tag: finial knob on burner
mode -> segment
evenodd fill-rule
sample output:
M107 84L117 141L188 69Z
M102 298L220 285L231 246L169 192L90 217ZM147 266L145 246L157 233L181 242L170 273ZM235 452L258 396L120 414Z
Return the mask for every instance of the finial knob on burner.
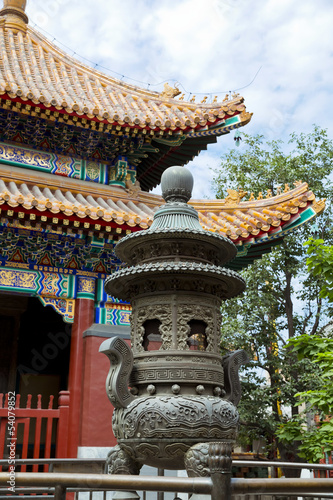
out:
M193 177L190 171L186 167L173 166L164 171L162 175L161 180L162 196L166 202L180 202L187 203L191 197L192 193L193 185Z

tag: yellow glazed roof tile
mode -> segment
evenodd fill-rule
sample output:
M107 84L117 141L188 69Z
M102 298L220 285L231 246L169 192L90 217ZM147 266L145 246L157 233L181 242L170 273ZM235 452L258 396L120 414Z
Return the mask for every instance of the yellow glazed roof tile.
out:
M20 98L24 103L28 101L52 110L106 122L112 124L117 123L131 127L166 130L208 130L219 126L227 117L240 115L240 125L245 125L251 118L251 114L246 112L243 98L236 93L229 101L206 103L187 102L176 98L179 93L177 88L171 88L167 83L163 92L149 91L113 78L87 66L63 52L35 30L22 22L15 25L5 8L0 13L0 48L2 56L0 60L0 95L7 96L12 99Z
M59 214L76 219L90 219L94 221L99 221L104 225L112 222L118 225L124 225L139 229L146 229L151 225L154 213L164 201L160 196L140 192L131 197L131 193L124 191L120 192L109 187L108 192L103 192L92 195L79 190L78 182L72 182L73 189L53 189L49 187L35 184L4 179L0 181L0 207L3 213L10 208L22 207L28 211L33 209L46 214ZM226 200L191 200L190 202L198 212L201 225L204 229L218 233L229 238L235 243L240 244L256 240L271 232L278 231L284 224L292 222L306 207L311 207L314 214L322 211L325 205L324 201L316 202L314 195L308 188L307 183L297 183L296 187L287 192L276 196L258 200L234 202L231 206Z

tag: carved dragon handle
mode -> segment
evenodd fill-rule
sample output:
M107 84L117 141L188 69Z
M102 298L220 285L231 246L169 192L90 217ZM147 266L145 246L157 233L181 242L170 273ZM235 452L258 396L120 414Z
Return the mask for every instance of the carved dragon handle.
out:
M237 406L240 400L241 396L241 386L239 376L239 370L240 366L245 364L249 362L249 358L247 354L244 350L237 350L227 355L222 358L222 364L224 372L224 387L226 391L226 395L225 398Z
M110 364L110 368L106 380L106 390L109 400L115 408L126 408L135 397L128 391L129 379L133 366L133 355L131 349L125 341L119 337L113 337L115 338L105 340L100 346L99 351L105 354L109 358Z

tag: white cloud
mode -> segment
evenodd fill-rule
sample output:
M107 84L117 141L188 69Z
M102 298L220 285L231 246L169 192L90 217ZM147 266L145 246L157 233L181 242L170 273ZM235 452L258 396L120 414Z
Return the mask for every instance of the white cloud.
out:
M252 121L245 129L248 133L261 133L270 138L286 139L291 131L308 132L314 122L328 129L332 137L333 67L333 3L329 0L302 0L269 0L262 2L255 0L180 0L176 2L144 0L97 0L93 2L86 0L29 0L27 11L30 18L68 47L74 52L123 75L150 83L153 90L161 90L163 86L155 87L158 82L178 80L187 91L197 95L197 101L202 100L201 92L219 92L223 99L223 92L240 88L248 110L254 113ZM219 164L220 152L233 144L232 138L222 137L217 145L213 145L192 163L201 197L210 193L207 182L207 163ZM260 71L252 84L248 86L260 67Z

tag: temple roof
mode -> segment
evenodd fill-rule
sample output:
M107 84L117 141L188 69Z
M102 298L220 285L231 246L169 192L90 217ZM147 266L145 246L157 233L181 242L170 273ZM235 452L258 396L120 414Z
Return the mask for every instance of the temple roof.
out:
M0 30L0 37L1 48L4 54L1 67L1 90L7 92L13 97L31 100L35 103L80 115L86 115L91 119L96 117L101 120L140 127L178 129L194 129L215 124L226 117L245 110L242 98L237 96L233 99L224 103L208 104L198 104L180 101L170 95L141 89L112 78L86 66L62 52L33 29L29 28L24 35L21 31L16 34L11 30Z
M110 138L121 136L131 138L139 144L127 148L130 154L132 149L140 150L142 142L152 141L152 148L139 159L138 175L143 190L147 190L158 184L162 172L171 165L183 165L191 160L219 136L247 124L253 116L246 111L243 98L239 94L227 95L222 102L207 102L206 96L201 103L196 103L194 97L188 102L184 101L178 89L165 84L163 92L150 91L111 77L85 65L68 55L27 24L28 19L25 14L25 3L20 0L5 0L5 6L0 12L0 108L47 121L50 125L58 123L86 133L88 129Z
M38 223L40 227L48 227L74 234L80 231L93 232L100 237L106 237L110 232L119 234L148 228L152 224L154 212L164 203L162 197L136 190L134 186L132 191L66 178L59 179L52 175L17 169L14 176L9 167L0 165L0 198L1 217L9 216L9 220L18 220L21 225L30 225L32 213L34 224ZM314 195L308 188L308 184L298 182L293 190L286 185L285 192L273 197L254 199L243 201L244 193L229 190L229 195L224 200L192 200L188 202L199 212L199 220L203 228L229 238L238 246L239 257L248 255L250 247L253 258L258 258L265 250L258 248L263 245L269 248L280 241L290 230L314 217L324 209L325 203L321 201L317 202ZM250 262L247 257L240 267ZM19 175L21 180L16 180Z
M155 212L163 202L162 197L145 192L159 184L162 172L171 165L184 165L220 136L247 124L253 116L246 111L243 98L237 94L227 95L222 102L208 102L206 97L200 103L195 103L195 97L186 103L178 90L166 84L162 93L149 91L113 78L87 66L69 56L28 25L28 19L25 13L26 0L4 0L4 7L0 12L0 140L9 145L20 143L25 146L14 148L15 158L3 156L0 166L0 206L1 226L5 229L2 243L5 248L13 244L11 232L13 227L17 238L28 238L25 232L33 231L44 235L46 241L49 237L60 238L94 239L95 250L106 248L111 252L115 242L124 235L150 227ZM285 190L272 197L270 193L244 201L246 193L229 190L225 200L191 200L190 204L198 211L200 224L205 229L227 237L237 245L238 255L229 267L244 267L280 242L285 235L314 217L324 209L325 201L318 201L305 183L296 183L294 190L285 185ZM61 162L61 155L70 156L71 163L101 160L100 171L112 168L121 156L136 172L136 183L126 184L127 189L33 170L36 166L33 162L34 155L41 161L46 150Z
M122 126L175 131L180 130L186 131L215 128L226 118L243 113L243 122L250 120L250 114L246 114L243 98L235 94L233 98L221 103L198 103L181 101L172 96L177 92L169 86L162 93L146 90L113 78L87 66L63 52L35 30L29 27L25 31L5 28L4 22L0 30L0 45L2 56L0 67L0 90L2 94L6 93L12 98L18 98L38 104L80 117L84 115L90 120L96 119L110 124L117 123Z

